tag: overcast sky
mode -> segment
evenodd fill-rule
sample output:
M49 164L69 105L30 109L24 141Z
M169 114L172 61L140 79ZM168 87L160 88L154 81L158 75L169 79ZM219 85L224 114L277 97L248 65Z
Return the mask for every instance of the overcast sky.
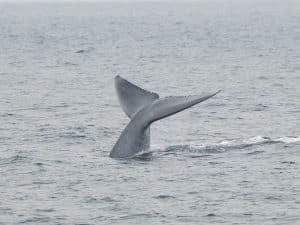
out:
M177 2L217 2L236 1L249 1L247 2L256 1L260 1L258 0L0 0L0 2L70 2L71 1L76 2L98 2L96 1L103 2L119 2L123 1L135 2L151 1L160 2L162 1ZM284 2L286 0L262 0L265 1L282 1ZM300 1L300 0L294 0L295 1Z
M35 1L42 2L48 1L63 2L68 1L81 2L100 1L104 1L108 2L113 1L137 1L135 2L140 1L173 1L171 0L0 0L0 2L37 2ZM177 1L209 1L207 0L174 0Z
M169 2L176 1L231 1L229 0L0 0L0 2L20 2L37 1L41 2L50 1L62 1L60 2L69 1L79 1L83 2L96 1L108 1L106 2L115 1L137 1L135 2L142 1L171 1ZM248 1L246 0L236 0L239 1ZM251 0L247 0L249 1Z
M63 2L68 1L81 2L102 1L110 2L111 1L173 1L171 0L0 0L0 2L37 2L35 1L42 2L48 1ZM174 0L177 1L208 1L206 0Z
M208 1L208 2L212 1L216 2L217 1L231 1L229 0L0 0L0 2L98 2L96 1L101 2L137 2L150 1L157 2L167 1L174 2L188 2L199 1L203 2Z

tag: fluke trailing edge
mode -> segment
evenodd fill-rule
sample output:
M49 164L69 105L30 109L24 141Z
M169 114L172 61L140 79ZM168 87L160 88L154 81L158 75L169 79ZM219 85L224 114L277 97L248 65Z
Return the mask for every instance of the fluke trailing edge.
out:
M147 91L133 84L119 76L115 76L115 85L120 104L124 111L131 120L124 130L111 151L110 157L117 158L124 158L131 157L138 153L149 149L150 145L150 125L156 121L172 115L210 98L220 92L220 91L211 94L188 96L171 96L163 98L159 98L159 95L155 93Z

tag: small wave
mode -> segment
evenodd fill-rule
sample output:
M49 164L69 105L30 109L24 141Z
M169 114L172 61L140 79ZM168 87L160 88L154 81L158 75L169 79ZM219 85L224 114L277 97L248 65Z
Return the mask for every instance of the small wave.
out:
M149 218L156 217L156 215L154 215L151 213L138 213L134 214L131 214L123 216L122 216L118 219L123 220L131 220L136 218L143 219Z
M175 197L170 195L159 195L154 197L156 199L175 199Z
M84 138L88 137L84 134L79 134L75 132L65 132L60 134L59 133L59 137L69 139Z
M76 53L85 53L87 51L82 49L75 52Z
M47 208L45 209L36 209L37 212L42 212L49 213L47 212L51 213L49 212L55 212L55 209L51 208Z
M288 164L292 165L297 164L293 161L283 161L280 163L284 164Z
M9 113L3 113L5 114L0 114L0 117L9 117L14 116L17 114Z
M48 223L52 220L51 219L50 217L42 216L37 216L35 217L29 218L21 221L18 223L25 224L33 224Z
M127 164L133 161L142 161L140 162L152 161L153 159L153 152L151 151L144 151L140 152L132 156L123 158L119 158L120 162Z
M255 155L260 154L265 152L263 151L255 151L247 153L247 155Z
M101 199L101 201L108 202L115 202L115 200L113 198L109 197L105 197Z
M64 65L69 66L78 66L78 64L77 63L73 63L73 62L66 61L65 63L64 61Z
M287 144L292 143L300 142L300 137L283 137L275 139L275 141L285 143Z
M170 146L165 149L165 154L169 154L175 152L185 151L194 152L213 153L217 153L224 152L228 150L241 149L247 148L260 145L264 145L280 143L288 144L300 142L300 137L282 137L271 139L273 138L267 137L258 136L242 140L238 139L234 140L224 140L217 143L199 144L180 145L176 145ZM261 153L261 151L257 151L256 154Z
M0 158L0 165L14 164L21 163L28 161L32 160L31 159L25 156L20 155L16 155L8 158Z
M82 49L75 51L75 53L80 54L89 53L94 49L90 47L89 48L83 49Z
M152 152L148 151L150 152L143 152L140 154L135 155L133 158L134 160L143 161L151 161L153 159L153 155Z

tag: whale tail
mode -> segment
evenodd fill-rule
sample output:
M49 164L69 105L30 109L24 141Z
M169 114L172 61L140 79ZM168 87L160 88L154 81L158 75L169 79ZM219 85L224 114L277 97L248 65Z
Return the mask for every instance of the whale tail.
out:
M129 118L133 118L135 114L147 105L151 104L153 101L159 98L159 95L155 93L145 90L135 85L119 76L115 76L115 86L116 90L119 100L121 106L123 110Z
M214 96L220 92L220 89L218 92L199 95L183 96L171 96L160 99L154 102L153 103L149 109L150 113L149 114L148 121L146 121L150 124L155 121L159 120L177 113L193 106L210 98Z
M150 125L154 122L177 113L208 99L220 92L220 90L214 93L191 96L172 96L163 98L159 98L158 94L145 90L133 84L119 76L115 77L115 85L120 104L123 110L131 120L124 130L109 155L114 158L123 158L130 157L141 151L149 149L150 145Z
M182 96L170 96L162 98L156 93L145 90L135 85L119 76L115 76L115 85L120 104L124 112L132 119L139 111L147 106L147 111L149 115L145 115L146 122L150 124L155 121L159 120L177 113L195 105L208 99L214 96L220 92L220 90L216 92L212 93L208 93L200 95Z

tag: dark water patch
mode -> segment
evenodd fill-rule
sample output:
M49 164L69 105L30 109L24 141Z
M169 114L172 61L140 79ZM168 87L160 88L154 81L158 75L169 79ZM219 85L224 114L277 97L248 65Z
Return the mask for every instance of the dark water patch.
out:
M133 214L125 216L121 216L120 219L123 220L133 219L137 217L143 217L141 218L145 217L148 218L149 216L149 214L145 213L135 213L137 214Z
M247 180L243 180L239 183L246 184L252 183L251 182Z
M217 215L213 213L210 213L205 216L210 217L215 217Z
M75 225L92 225L94 224L88 223L75 223Z
M103 136L110 137L115 135L116 133L115 131L108 127L102 127L98 128L99 132L101 132Z
M51 180L45 180L43 181L33 181L32 184L35 185L43 185L52 184L55 182Z
M5 113L3 114L0 115L2 117L9 117L16 116L16 114L12 113Z
M200 154L198 155L189 155L190 158L205 158L210 157L213 155L205 154Z
M189 191L191 192L187 192L187 194L192 195L198 194L200 192L194 191Z
M84 49L80 49L74 52L77 54L85 54L89 53L95 49L93 47L89 47Z
M102 201L97 198L90 196L87 197L85 197L83 201L85 203L99 203Z
M65 108L71 106L69 104L65 103L61 103L61 104L50 106L50 108Z
M266 76L260 76L259 75L258 80L267 80L270 79Z
M284 168L276 167L273 169L278 170L286 170ZM280 173L282 173L281 171Z
M271 200L280 201L283 199L277 196L270 195L270 196L265 197L266 200Z
M120 158L115 158L116 161L117 159L120 163L124 164L128 164L131 165L129 164L136 162L140 162L138 161L143 162L152 161L153 159L153 152L149 152L151 151L147 152L142 152L130 157Z
M217 162L209 161L211 162L207 162L211 165L216 165L223 164L223 162Z
M81 126L77 126L75 127L68 127L68 130L75 130L81 132L85 131L86 129L86 127Z
M136 155L132 158L130 158L136 160L141 161L149 161L153 160L153 152L146 152Z
M70 164L72 163L68 160L49 160L49 163L52 164L52 163L57 164Z
M122 181L127 182L131 181L135 181L138 180L134 177L131 177L123 176L122 179Z
M175 152L170 152L166 151L168 152L162 152L162 156L167 156L172 155L170 156L175 156L178 154Z
M74 53L85 53L87 51L85 50L81 49L83 50L79 50Z
M47 208L49 209L37 209L34 211L41 212L50 213L55 211L55 209L51 208Z
M266 151L261 151L257 150L252 152L246 153L248 155L255 155L260 154L265 152Z
M0 207L0 212L2 215L5 214L9 215L13 215L15 212L12 208L6 207ZM1 220L0 223L1 225Z
M280 163L284 164L288 164L293 165L297 163L293 161L283 161Z
M169 199L176 199L176 197L169 195L159 195L152 198L159 199L164 199L162 200Z
M122 220L126 220L141 219L139 220L148 219L160 217L164 217L164 216L158 213L134 213L129 215L123 216L122 216L118 219Z
M38 216L30 218L20 221L20 224L36 224L47 223L51 222L51 218L49 217L41 216Z
M159 177L158 180L166 182L170 182L171 183L176 182L176 179L171 178L167 177Z
M0 136L0 141L4 141L0 144L4 144L5 141L13 140L15 138L11 137L2 136L1 138ZM1 129L0 127L0 131L3 130L7 130L5 129Z
M268 106L261 104L257 104L253 110L254 111L264 111L268 109Z
M44 107L38 104L33 104L32 107L24 108L20 108L15 110L18 111L34 111L36 112L42 110L48 112L54 112L56 107L62 107L58 105L59 106L50 106ZM23 115L19 115L23 117L25 116Z
M46 170L44 168L45 164L40 162L37 162L33 164L38 167L40 172L45 172Z
M105 197L100 199L102 200L100 201L107 202L115 202L117 201L110 197Z
M218 117L215 119L222 120L227 120L229 118L222 117ZM244 118L238 117L236 118L238 119L242 119Z
M214 173L210 173L209 175L212 177L219 177L224 176L227 174L224 172L218 172Z
M30 160L32 159L26 156L18 155L13 156L8 158L1 158L0 161L0 165L12 164L11 165L22 163L29 162L32 161Z
M74 132L63 132L65 133L61 133L60 132L59 137L69 139L85 138L87 137L87 136L83 134L79 134Z
M285 86L281 83L275 83L270 86L277 87L281 87Z
M114 135L115 133L116 132L105 130L103 132L103 136L108 137L110 137Z
M195 218L190 217L192 216L186 215L178 215L175 217L179 220L178 221L185 223L187 223L196 222Z
M12 65L19 68L24 67L26 65L25 61L12 61L14 62L10 62L7 64Z
M78 66L78 64L70 62L66 61L68 62L64 62L64 65L67 66Z
M211 103L213 102L209 102L208 104L207 102L207 106L212 107L223 107L227 105L224 103L218 102L220 103L216 102Z

